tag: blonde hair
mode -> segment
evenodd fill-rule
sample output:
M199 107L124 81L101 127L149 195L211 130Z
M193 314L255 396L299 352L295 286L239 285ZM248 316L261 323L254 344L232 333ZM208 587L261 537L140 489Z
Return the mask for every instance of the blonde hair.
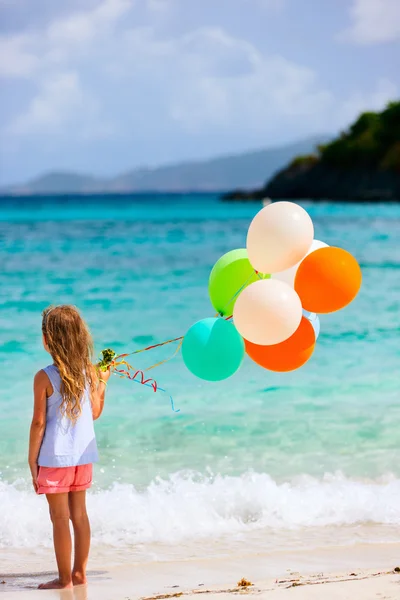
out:
M68 417L71 421L76 422L82 411L81 403L87 384L93 391L95 384L95 371L93 365L93 341L89 329L75 306L68 305L54 307L50 306L43 311L42 330L47 345L54 362L59 371L62 385L60 390L63 400L61 407L62 414Z

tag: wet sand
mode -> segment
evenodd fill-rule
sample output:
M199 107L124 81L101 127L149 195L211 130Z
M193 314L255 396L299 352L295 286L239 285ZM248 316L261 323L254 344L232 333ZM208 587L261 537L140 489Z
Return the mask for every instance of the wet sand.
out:
M89 574L89 585L65 591L38 591L36 585L53 577L54 573L38 568L29 572L23 570L24 565L21 554L15 573L8 572L1 575L0 596L2 600L36 600L40 598L55 600L125 600L182 598L187 599L204 597L208 600L232 599L243 594L260 598L275 598L279 600L311 600L315 599L334 600L400 600L400 594L400 563L400 544L373 544L360 546L322 548L307 552L244 555L231 558L137 563L108 568L97 560ZM238 586L239 581L244 579L243 586Z

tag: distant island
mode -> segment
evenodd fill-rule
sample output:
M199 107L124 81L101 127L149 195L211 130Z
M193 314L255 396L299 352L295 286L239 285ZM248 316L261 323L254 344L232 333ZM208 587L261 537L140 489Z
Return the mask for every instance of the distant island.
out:
M317 145L327 141L328 137L320 135L287 145L201 161L186 162L151 168L137 168L113 178L108 179L70 172L52 172L20 185L9 186L0 190L0 194L25 195L53 195L121 193L162 192L224 192L234 187L253 189L262 185L266 179L282 168L298 154L312 152Z
M275 174L265 185L250 192L238 189L224 195L223 199L229 201L253 201L268 198L272 200L285 199L337 200L350 201L400 201L400 102L392 102L381 113L369 112L361 114L348 130L332 141L317 146L317 152L299 155L290 161L289 165Z

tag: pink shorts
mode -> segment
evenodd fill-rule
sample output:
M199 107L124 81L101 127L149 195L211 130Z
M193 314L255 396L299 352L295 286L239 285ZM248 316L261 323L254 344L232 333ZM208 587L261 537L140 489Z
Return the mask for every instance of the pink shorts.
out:
M80 491L88 489L92 483L92 478L93 464L86 464L84 465L65 467L39 467L38 480L37 478L38 487L37 494L48 494Z

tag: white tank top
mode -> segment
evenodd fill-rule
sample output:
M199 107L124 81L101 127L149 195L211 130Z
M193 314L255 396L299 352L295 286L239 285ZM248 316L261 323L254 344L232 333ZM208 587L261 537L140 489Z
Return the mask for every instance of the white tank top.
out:
M53 388L53 393L47 400L46 427L38 458L38 465L49 467L64 467L75 466L92 463L98 461L98 453L94 429L89 387L86 387L81 403L82 413L74 424L67 416L62 416L60 408L62 403L61 386L61 380L58 368L54 364L43 369L48 376Z

